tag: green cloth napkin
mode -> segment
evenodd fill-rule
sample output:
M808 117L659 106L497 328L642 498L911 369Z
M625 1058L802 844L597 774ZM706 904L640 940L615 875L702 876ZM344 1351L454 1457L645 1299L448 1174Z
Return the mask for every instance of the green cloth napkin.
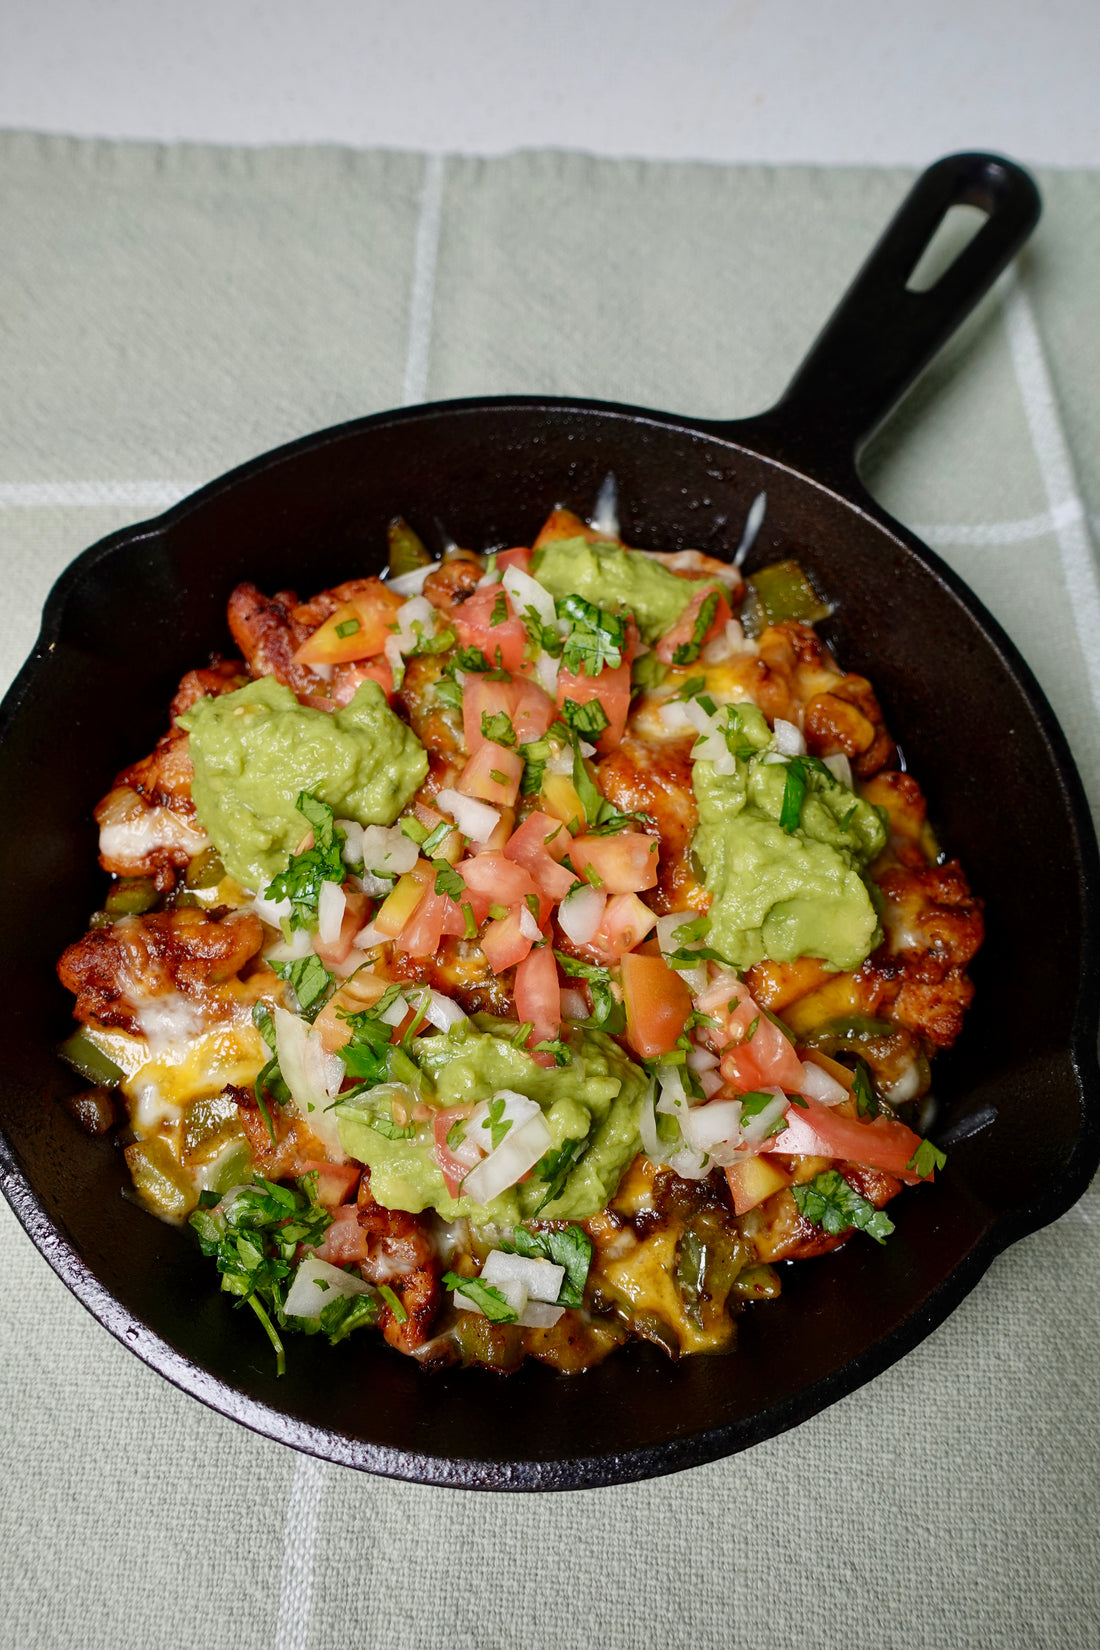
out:
M1096 1489L1100 1459L1100 1194L1095 1187L1065 1218L1010 1250L945 1325L892 1370L799 1429L734 1458L664 1480L555 1497L457 1495L325 1467L232 1425L146 1370L82 1311L1 1205L0 1342L0 1645L140 1648L213 1642L247 1650L366 1645L452 1650L680 1647L1082 1647L1100 1640ZM0 135L0 555L0 687L30 649L48 587L73 554L111 530L148 516L243 459L310 430L402 402L510 391L596 396L711 416L747 415L774 400L906 189L908 172L621 163L557 153L438 161L411 154L136 146ZM1005 625L1037 673L1068 733L1095 807L1100 806L1100 589L1092 540L1100 507L1100 335L1094 286L1100 261L1100 174L1042 174L1046 213L1029 250L875 439L864 468L875 495L948 558Z

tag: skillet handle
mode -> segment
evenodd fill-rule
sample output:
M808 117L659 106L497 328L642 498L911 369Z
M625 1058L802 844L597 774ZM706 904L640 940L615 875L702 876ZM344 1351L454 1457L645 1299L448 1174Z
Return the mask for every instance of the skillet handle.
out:
M963 153L942 158L920 176L831 317L779 402L752 424L777 455L801 468L834 480L850 476L859 450L879 423L979 301L1030 235L1042 210L1039 192L1028 172L1007 159L983 153ZM911 290L906 284L949 209L956 205L975 205L987 213L986 221L945 273L926 291Z

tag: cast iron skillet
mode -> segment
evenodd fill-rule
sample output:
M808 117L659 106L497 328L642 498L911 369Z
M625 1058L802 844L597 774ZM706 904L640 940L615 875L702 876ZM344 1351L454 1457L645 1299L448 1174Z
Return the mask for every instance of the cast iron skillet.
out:
M1063 1212L1084 1190L1100 1155L1097 1066L1096 843L1067 745L1030 671L992 618L944 564L873 503L857 479L854 452L1022 244L1038 217L1038 194L1025 172L993 156L942 159L919 180L780 403L763 417L726 425L594 402L524 398L455 402L376 416L313 435L244 466L152 522L114 535L78 557L51 593L38 645L3 706L0 780L10 825L0 836L3 917L0 995L8 1013L0 1165L4 1194L55 1270L105 1327L178 1386L261 1433L342 1464L436 1484L501 1489L579 1488L665 1473L733 1452L794 1425L870 1379L928 1334L977 1282L999 1250ZM53 963L102 896L91 809L119 767L153 746L180 675L226 643L225 598L241 578L310 592L382 563L385 522L400 511L426 531L438 516L461 543L524 542L559 501L586 510L609 471L618 478L626 541L664 550L734 544L755 493L767 490L768 513L752 565L794 549L838 607L828 633L843 662L872 678L942 834L987 902L989 937L975 969L978 997L957 1051L936 1061L937 1137L952 1144L947 1171L891 1207L898 1232L883 1249L858 1239L831 1257L788 1269L781 1300L746 1312L734 1356L671 1363L651 1348L631 1346L580 1379L530 1367L505 1380L477 1370L432 1376L366 1337L337 1349L294 1338L282 1381L251 1315L235 1315L189 1233L157 1223L123 1196L127 1177L116 1145L83 1137L58 1101L75 1084L51 1052L70 1022ZM904 284L949 206L967 201L989 213L977 237L931 292L911 293Z

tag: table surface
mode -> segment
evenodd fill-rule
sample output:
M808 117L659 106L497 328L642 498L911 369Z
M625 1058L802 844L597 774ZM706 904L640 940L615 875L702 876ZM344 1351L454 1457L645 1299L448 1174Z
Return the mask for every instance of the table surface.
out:
M578 148L606 155L699 160L918 165L955 148L993 148L1035 165L1100 166L1100 129L1095 102L1100 56L1095 0L1047 0L1042 6L977 0L927 0L919 7L886 6L871 0L677 0L556 0L553 6L513 0L403 0L327 0L323 8L292 0L194 0L186 7L151 6L140 0L5 0L0 28L0 125L95 136L246 143L327 142L488 154L524 147Z

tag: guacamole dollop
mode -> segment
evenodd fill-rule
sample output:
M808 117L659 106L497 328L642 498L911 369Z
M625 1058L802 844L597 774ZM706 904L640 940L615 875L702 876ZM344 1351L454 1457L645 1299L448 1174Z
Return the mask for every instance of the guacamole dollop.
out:
M247 889L262 890L283 868L303 834L303 822L295 803L301 791L310 791L338 814L365 824L391 825L427 776L428 757L412 730L391 711L381 687L373 680L362 683L348 706L331 713L301 705L292 691L267 675L234 692L198 700L178 721L189 733L189 751L194 768L192 795L198 816L230 873Z
M550 542L533 556L530 572L557 599L574 592L594 604L607 608L620 606L633 612L643 641L651 645L674 626L698 590L713 587L715 580L684 579L647 555L613 543L589 542L580 537Z
M859 967L881 937L876 912L862 871L885 845L886 832L875 808L855 795L819 763L804 763L806 788L797 827L790 832L780 823L788 772L786 761L766 761L775 744L763 715L752 705L737 706L737 730L740 746L734 775L718 775L709 761L695 762L692 779L700 816L692 847L704 866L706 886L712 897L708 942L738 968L746 968L766 958L787 962L804 955L816 957L838 972Z
M441 1034L414 1040L414 1056L435 1087L434 1105L440 1109L490 1099L498 1090L510 1089L533 1099L542 1109L556 1151L568 1139L588 1142L557 1197L539 1212L544 1219L580 1219L596 1214L614 1195L624 1171L641 1148L637 1121L649 1078L609 1037L595 1030L562 1026L562 1039L572 1056L567 1066L544 1069L511 1041L518 1026L481 1013ZM548 1189L537 1173L484 1206L449 1195L433 1153L434 1136L430 1125L419 1125L413 1138L389 1138L373 1125L378 1120L385 1129L392 1116L387 1097L366 1091L337 1108L340 1142L346 1152L369 1166L373 1196L387 1207L417 1212L433 1207L447 1221L462 1217L509 1226L534 1216Z

